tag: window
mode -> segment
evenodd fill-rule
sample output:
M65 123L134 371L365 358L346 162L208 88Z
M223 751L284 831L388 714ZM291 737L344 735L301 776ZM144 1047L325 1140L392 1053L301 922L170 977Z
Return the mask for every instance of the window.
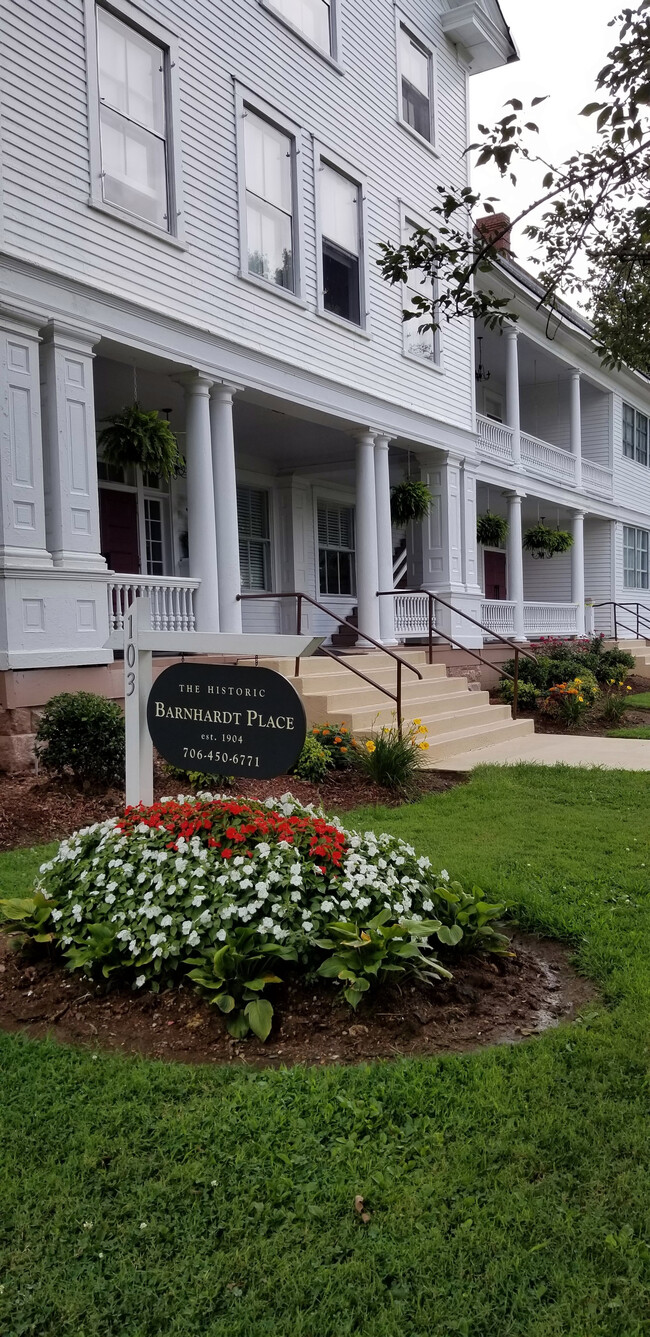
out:
M362 325L362 289L361 256L362 247L361 210L362 189L360 184L321 159L319 189L322 256L322 301L324 310L356 325Z
M147 575L160 576L165 575L162 508L160 501L154 498L144 497L146 564Z
M648 437L648 417L638 412L632 406L623 403L623 456L647 466L649 462Z
M333 46L332 20L333 22L332 6L329 0L264 0L268 7L276 10L284 19L298 30L308 41L328 54L332 54Z
M102 7L96 7L102 200L166 231L171 231L167 90L169 63L169 51Z
M421 137L430 143L434 141L433 89L433 58L431 49L414 36L408 27L400 22L398 29L400 89L400 119Z
M270 589L270 552L269 497L267 491L248 487L237 487L237 500L239 536L239 552L242 590L265 591Z
M420 328L430 316L419 308L413 297L424 297L429 300L434 296L437 285L424 270L410 270L404 288L404 311L413 311L417 313L415 317L403 322L403 340L404 352L409 356L437 365L440 359L439 338L439 331L428 328ZM413 221L406 219L404 227L405 240L409 240L417 226Z
M318 502L319 577L320 593L324 595L353 595L355 587L354 572L354 511L352 507L338 505L326 502Z
M245 267L248 273L291 292L296 292L294 228L295 139L257 113L251 106L243 104L245 179L245 223L246 245Z
M647 531L631 527L624 526L624 587L630 589L649 589L649 543L650 535Z

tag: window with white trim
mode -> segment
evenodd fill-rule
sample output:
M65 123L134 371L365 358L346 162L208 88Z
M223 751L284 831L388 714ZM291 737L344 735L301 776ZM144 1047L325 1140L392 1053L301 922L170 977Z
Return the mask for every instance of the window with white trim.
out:
M291 292L296 292L296 278L294 234L294 184L295 140L291 135L261 115L247 103L243 106L246 210L245 226L246 236L246 262L248 273Z
M326 501L319 501L317 509L319 556L319 586L321 595L353 595L355 591L355 563L354 508Z
M333 54L333 17L331 0L265 0L266 7L274 9L311 43L328 54Z
M400 22L398 29L398 50L400 93L400 119L417 134L430 143L434 143L434 74L432 49L419 39L404 22Z
M403 351L409 356L435 365L439 364L440 358L439 330L434 330L426 322L431 320L431 311L422 311L418 304L418 298L424 298L431 302L436 293L437 283L425 270L409 270L406 282L403 286L403 312L415 312L414 317L403 321ZM406 217L404 227L404 239L406 243L410 241L418 225Z
M146 570L148 575L159 576L165 575L163 513L160 499L144 496L145 544Z
M623 403L623 457L633 460L646 466L649 464L648 417L634 409L631 405Z
M271 587L271 547L269 513L269 495L268 491L247 486L237 486L237 501L239 540L239 553L242 589L249 591L268 591Z
M623 535L624 539L624 585L626 589L642 589L647 590L649 586L649 547L650 535L648 531L624 525Z
M170 156L168 96L169 50L102 6L96 7L102 200L168 232L174 231L171 223Z
M325 311L358 326L364 325L362 270L363 226L361 184L322 158L319 165L320 177L319 193L322 264L322 304Z

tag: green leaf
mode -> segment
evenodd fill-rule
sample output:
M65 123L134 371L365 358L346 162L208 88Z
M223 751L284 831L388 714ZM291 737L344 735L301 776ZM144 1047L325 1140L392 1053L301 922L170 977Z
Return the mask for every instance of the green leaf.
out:
M344 991L344 996L350 1005L355 1009L358 1005L363 995L356 989L350 987Z
M459 924L455 924L451 926L442 925L437 931L438 939L444 944L450 946L455 946L460 942L463 936L463 931Z
M235 999L229 994L225 993L221 993L210 1001L215 1005L225 1014L230 1014L236 1008Z
M281 978L273 974L267 974L252 980L246 980L246 988L255 992L262 992L268 983L282 983Z
M324 978L328 978L333 979L338 977L341 970L346 969L346 962L339 956L333 955L325 960L318 969L318 975Z
M9 898L0 900L0 910L5 918L14 921L26 919L30 917L35 912L38 903L35 898Z
M233 1038L242 1039L246 1037L250 1029L249 1022L243 1012L237 1012L227 1023L227 1031Z
M256 1036L263 1042L267 1039L272 1027L273 1009L269 1001L264 999L258 999L248 1004L245 1010L245 1015L251 1028Z

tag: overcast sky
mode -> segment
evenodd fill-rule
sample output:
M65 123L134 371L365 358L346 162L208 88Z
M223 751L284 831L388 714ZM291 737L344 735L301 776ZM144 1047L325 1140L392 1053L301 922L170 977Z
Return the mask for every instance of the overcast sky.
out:
M577 149L588 149L595 140L595 120L578 115L587 102L596 100L595 79L616 39L618 30L607 25L624 8L624 0L501 0L501 6L520 53L520 62L470 78L472 139L478 139L477 122L490 126L509 110L502 105L511 97L518 97L526 107L534 96L550 95L549 101L534 110L532 117L540 127L539 137L532 136L538 151L551 162L561 162ZM489 166L474 171L473 184L479 193L498 196L505 211L513 217L538 188L544 173L543 168L518 170L520 180L516 189ZM520 261L532 260L525 240L516 236L515 249Z

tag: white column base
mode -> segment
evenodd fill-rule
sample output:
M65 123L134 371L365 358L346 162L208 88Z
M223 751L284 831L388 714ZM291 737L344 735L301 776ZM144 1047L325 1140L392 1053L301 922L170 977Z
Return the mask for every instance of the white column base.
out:
M435 606L436 628L454 638L461 648L481 649L484 643L481 629L461 615L466 613L477 621L481 621L481 611L482 595L479 589L472 595L465 590L441 589L432 590L454 606L454 611L437 602Z

